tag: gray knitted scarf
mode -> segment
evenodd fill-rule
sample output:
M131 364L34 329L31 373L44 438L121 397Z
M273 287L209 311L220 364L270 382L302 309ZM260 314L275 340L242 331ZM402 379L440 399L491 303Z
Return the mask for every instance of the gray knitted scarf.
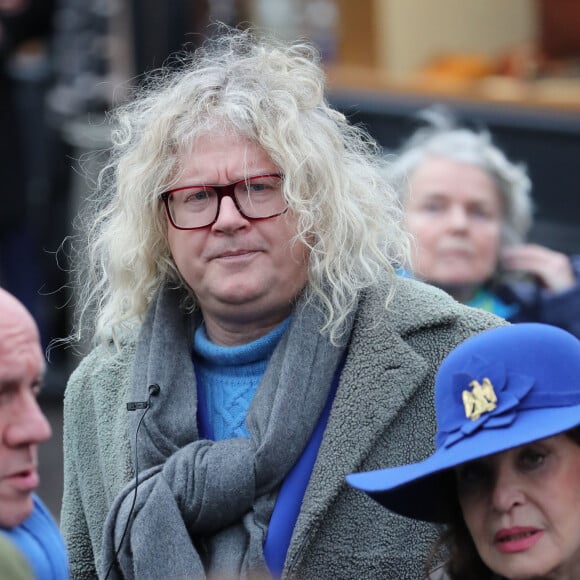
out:
M325 405L334 375L345 347L334 347L320 332L323 316L315 306L299 302L295 308L290 326L277 345L249 409L246 422L250 437L215 441L199 440L196 417L197 409L196 384L191 352L194 322L179 309L180 294L177 290L162 289L150 306L140 334L129 392L129 401L147 401L148 385L160 385L160 394L151 400L151 405L135 436L143 411L128 412L129 434L137 459L138 487L133 479L114 500L105 523L100 575L104 576L111 562L115 561L109 578L147 579L224 577L246 578L256 573L267 573L263 552L265 536L280 485L303 451Z

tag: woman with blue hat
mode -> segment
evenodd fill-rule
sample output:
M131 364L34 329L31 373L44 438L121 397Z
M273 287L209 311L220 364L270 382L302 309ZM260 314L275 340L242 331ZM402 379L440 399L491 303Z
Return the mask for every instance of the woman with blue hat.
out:
M414 519L447 524L440 542L450 556L444 568L429 577L457 580L498 578L568 580L580 578L580 340L562 329L538 323L524 323L489 330L465 340L445 358L437 374L435 396L438 428L434 453L422 462L347 476L348 484L361 490L392 511Z

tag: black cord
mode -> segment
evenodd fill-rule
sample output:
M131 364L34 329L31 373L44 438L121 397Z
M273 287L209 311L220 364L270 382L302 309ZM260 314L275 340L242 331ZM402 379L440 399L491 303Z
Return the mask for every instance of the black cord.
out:
M141 425L150 407L151 397L159 394L160 390L159 386L155 384L149 386L149 394L145 409L140 418L135 433L135 484L133 497L131 507L126 522L125 527L118 546L116 550L113 558L108 567L104 580L107 580L111 572L113 566L117 559L123 544L131 519L136 503L139 480L138 454L137 450L138 434ZM128 409L133 410L130 408L128 403Z

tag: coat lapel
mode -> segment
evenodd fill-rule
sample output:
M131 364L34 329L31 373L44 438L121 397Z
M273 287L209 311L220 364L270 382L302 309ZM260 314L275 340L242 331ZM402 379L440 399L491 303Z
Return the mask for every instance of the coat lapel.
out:
M344 478L345 474L357 471L379 437L396 417L399 412L423 381L428 371L428 363L404 341L389 316L382 310L382 318L374 316L376 310L361 308L361 314L354 326L349 351L315 466L307 490L288 553L288 561L292 561L313 530L317 528L335 497L346 484Z

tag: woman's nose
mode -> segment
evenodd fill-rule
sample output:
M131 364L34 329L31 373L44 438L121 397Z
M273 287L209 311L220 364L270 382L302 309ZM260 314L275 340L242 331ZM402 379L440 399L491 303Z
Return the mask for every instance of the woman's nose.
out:
M449 227L455 230L466 230L468 226L468 218L466 210L462 207L454 206L449 210L448 215L448 221Z
M525 493L519 476L515 469L509 466L503 466L498 468L492 490L491 495L491 502L494 509L500 513L504 513L508 512L514 507L522 504L525 500Z

